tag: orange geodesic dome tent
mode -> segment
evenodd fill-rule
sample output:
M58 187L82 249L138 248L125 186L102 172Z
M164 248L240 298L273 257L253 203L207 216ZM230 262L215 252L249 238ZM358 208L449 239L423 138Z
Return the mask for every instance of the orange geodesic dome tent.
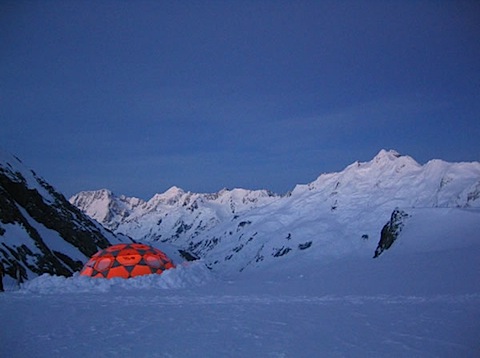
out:
M143 244L118 244L99 251L91 257L89 261L84 266L79 275L100 278L105 278L109 279L114 277L129 278L137 276L152 274L159 274L168 269L175 267L172 261L168 258L166 254L156 248Z

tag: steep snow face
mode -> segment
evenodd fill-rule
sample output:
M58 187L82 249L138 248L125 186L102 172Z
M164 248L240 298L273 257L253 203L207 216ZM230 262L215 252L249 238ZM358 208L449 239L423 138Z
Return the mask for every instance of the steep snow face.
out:
M403 156L394 151L381 150L370 162L356 162L337 173L322 174L314 182L304 185L297 185L290 194L282 197L263 191L250 191L242 189L226 190L213 194L200 194L186 193L175 187L162 194L158 194L144 206L137 206L127 217L115 222L101 222L119 232L123 232L138 240L158 240L175 244L204 259L210 267L225 270L242 271L250 268L305 256L315 260L327 260L351 253L372 257L381 231L395 208L427 207L432 208L480 208L480 163L449 163L435 159L422 166L409 156ZM80 193L70 200L76 203L84 194ZM88 213L89 206L79 208Z
M20 160L6 153L0 152L0 260L4 265L8 274L13 277L19 273L22 280L31 278L43 273L49 273L68 276L82 267L86 259L100 249L122 240L82 213L72 205L48 183L22 164Z

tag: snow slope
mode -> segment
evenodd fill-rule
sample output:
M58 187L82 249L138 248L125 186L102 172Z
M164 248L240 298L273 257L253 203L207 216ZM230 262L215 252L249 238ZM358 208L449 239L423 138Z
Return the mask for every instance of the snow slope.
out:
M296 261L273 261L268 267L231 274L206 269L203 262L199 261L170 270L161 275L125 280L98 280L81 277L63 278L44 275L25 284L20 291L8 286L9 291L0 296L0 319L5 329L0 330L0 357L11 357L252 357L478 357L480 346L480 216L479 209L443 208L410 208L401 233L390 249L377 258L350 253L326 261L299 254Z

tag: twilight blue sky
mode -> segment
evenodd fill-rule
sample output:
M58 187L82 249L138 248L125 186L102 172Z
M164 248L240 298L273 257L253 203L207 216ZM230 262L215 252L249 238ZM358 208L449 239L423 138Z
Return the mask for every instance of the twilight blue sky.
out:
M369 161L381 148L394 149L423 163L434 158L450 161L480 160L480 5L479 1L183 1L1 1L0 8L0 147L18 157L68 197L82 190L107 188L117 193L146 199L175 185L194 192L215 192L223 188L267 189L283 194L296 184L310 182L323 172L339 171L356 160Z

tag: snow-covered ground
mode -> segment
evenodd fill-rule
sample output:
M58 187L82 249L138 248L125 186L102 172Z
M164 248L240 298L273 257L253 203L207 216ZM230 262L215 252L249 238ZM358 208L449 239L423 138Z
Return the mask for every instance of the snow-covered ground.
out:
M303 261L279 260L269 267L228 276L207 270L201 261L182 265L159 276L148 276L127 280L107 280L82 277L63 278L44 275L28 282L19 291L10 280L4 282L8 291L0 295L0 357L388 357L478 357L480 350L480 223L478 210L470 210L466 216L461 209L413 210L399 238L391 248L374 260L370 249L330 260L303 257Z

